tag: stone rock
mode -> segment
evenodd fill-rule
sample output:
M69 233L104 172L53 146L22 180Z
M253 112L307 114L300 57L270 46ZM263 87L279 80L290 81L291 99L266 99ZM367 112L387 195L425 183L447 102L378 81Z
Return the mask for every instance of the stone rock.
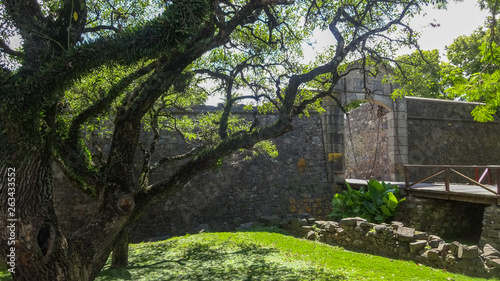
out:
M327 225L326 224L324 228L326 231L331 233L338 232L338 229L341 229L338 223L331 221L333 222L329 222Z
M352 243L354 247L359 248L364 244L362 240L357 239L352 242Z
M419 240L415 242L409 244L410 252L414 254L419 252L421 250L425 248L426 245L427 247L427 241L425 240Z
M460 258L463 252L463 245L460 243L456 241L455 241L449 244L449 250L456 256Z
M314 231L312 227L313 226L302 226L300 230L303 234L307 234L308 232L312 230L313 231Z
M447 252L449 249L449 245L451 244L447 243L441 243L437 248L438 251L441 252Z
M432 235L430 235L428 239L428 244L433 248L438 248L441 243L445 243L443 242L445 241L438 236Z
M278 226L278 223L279 225L281 219L277 216L273 215L268 215L266 216L262 216L259 218L259 222L263 223L265 227L266 226Z
M467 246L463 247L463 253L461 257L459 255L459 258L466 259L471 259L479 257L480 255L481 254L479 249L478 246L474 245L475 246Z
M426 254L427 258L431 261L435 261L439 260L440 256L440 252L436 249L431 249L426 252Z
M372 228L374 224L366 221L359 222L359 227L364 228L370 229Z
M483 254L484 256L493 257L499 257L500 259L500 251L499 251L491 246L490 244L486 244L483 248Z
M312 230L311 230L307 232L306 239L311 240L315 240L316 238L316 232Z
M495 268L500 269L500 258L492 258L494 259L487 258L486 261L485 260L487 266L493 267Z
M401 222L397 221L393 221L391 222L391 226L394 230L398 230L399 227L403 227L405 225Z
M455 256L453 254L449 253L448 253L445 258L446 261L452 263L454 263L456 260Z
M314 224L315 225L320 228L325 229L330 222L329 221L325 221L317 220L319 221L315 221Z
M415 230L414 239L417 240L427 240L428 238L428 234L426 232L416 231Z
M377 233L381 233L388 234L393 232L393 228L387 225L376 225L375 224L374 229Z
M410 242L414 241L414 236L415 230L416 229L407 227L401 226L397 228L396 235L396 236L399 241L408 242Z
M366 222L366 219L365 219L358 217L354 217L352 218L343 218L339 223L341 227L348 226L356 226L358 222Z
M301 228L300 227L307 225L308 225L308 223L306 219L302 218L294 218L290 220L291 227L293 230L297 230Z
M308 217L307 219L308 223L313 224L316 220L316 218L312 217Z

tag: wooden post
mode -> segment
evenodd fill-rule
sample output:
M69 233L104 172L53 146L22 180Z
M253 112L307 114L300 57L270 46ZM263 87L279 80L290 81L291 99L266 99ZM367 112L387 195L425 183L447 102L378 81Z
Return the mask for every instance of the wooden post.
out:
M450 169L449 167L445 167L445 191L449 192L450 190Z
M409 167L405 166L404 165L405 176L405 180L406 188L408 188L410 183L409 180Z

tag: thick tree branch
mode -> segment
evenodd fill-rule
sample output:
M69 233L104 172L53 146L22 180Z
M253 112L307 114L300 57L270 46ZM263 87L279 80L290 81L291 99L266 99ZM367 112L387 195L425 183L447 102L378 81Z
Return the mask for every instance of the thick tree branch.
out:
M118 96L122 94L125 89L126 88L137 79L149 73L159 66L163 60L161 59L153 62L143 67L121 79L118 83L114 84L112 88L99 100L95 102L90 106L77 115L72 121L70 127L69 132L69 136L70 142L74 144L79 139L81 126L90 119L95 117L102 113L109 108L113 101L115 101Z
M48 22L43 15L41 8L37 1L38 0L4 0L3 2L6 12L12 17L14 24L20 31L21 35L30 33L34 31L40 31L43 26Z
M194 159L190 160L184 164L170 177L149 186L145 189L138 192L134 196L136 204L132 217L136 220L148 207L157 203L172 195L181 188L196 175L212 167L221 159L239 149L243 148L248 149L252 148L255 144L261 141L278 137L293 129L292 124L287 120L279 119L276 123L270 126L261 128L250 132L243 132L240 134L232 136L224 140L214 148L204 150L197 155Z
M83 31L83 33L93 32L97 32L103 30L109 30L113 31L117 33L120 31L119 28L112 26L100 25L98 26L97 26L89 28L85 28Z
M339 8L332 22L330 23L329 28L337 41L337 45L335 54L332 60L325 64L315 68L308 72L300 75L296 75L291 77L289 85L285 92L284 107L284 114L300 115L307 104L310 104L317 100L316 98L304 101L298 107L292 108L300 85L313 79L321 74L332 73L336 77L340 77L337 70L341 62L344 60L348 53L354 52L357 48L369 39L370 37L388 30L393 26L401 23L401 21L406 15L409 9L415 5L415 1L411 1L405 5L402 10L395 19L389 21L380 27L369 29L364 33L353 38L351 42L345 45L345 40L338 28L337 24L345 20L354 24L355 22L352 17L347 14L342 8ZM335 84L338 80L337 81L333 81Z
M22 57L24 53L16 51L11 49L1 38L0 40L0 50L9 55L15 56L18 57Z

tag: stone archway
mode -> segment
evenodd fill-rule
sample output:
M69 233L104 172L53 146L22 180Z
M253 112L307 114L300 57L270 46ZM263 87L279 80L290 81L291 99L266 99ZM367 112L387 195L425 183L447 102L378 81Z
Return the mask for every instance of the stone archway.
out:
M389 111L387 115L388 130L387 137L388 155L387 155L389 170L386 181L404 181L404 171L401 164L408 163L408 140L406 99L392 99L391 95L393 88L391 84L383 84L382 81L383 74L365 79L360 75L355 72L351 72L348 76L344 77L336 87L335 92L336 98L344 105L357 100L368 101L384 107ZM335 100L331 98L325 98L322 103L325 110L321 117L323 133L323 137L328 173L328 181L335 186L342 186L345 180L345 115L337 104Z

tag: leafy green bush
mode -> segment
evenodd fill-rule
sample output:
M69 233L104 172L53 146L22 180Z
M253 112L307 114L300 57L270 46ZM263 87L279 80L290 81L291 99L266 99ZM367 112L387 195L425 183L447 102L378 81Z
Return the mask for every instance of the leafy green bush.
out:
M381 183L373 179L368 181L366 191L364 186L358 190L353 190L347 182L347 190L335 195L332 201L333 211L330 216L336 219L339 219L347 217L361 217L366 219L371 222L384 222L395 215L399 203L405 200L401 195L398 186L383 182Z

